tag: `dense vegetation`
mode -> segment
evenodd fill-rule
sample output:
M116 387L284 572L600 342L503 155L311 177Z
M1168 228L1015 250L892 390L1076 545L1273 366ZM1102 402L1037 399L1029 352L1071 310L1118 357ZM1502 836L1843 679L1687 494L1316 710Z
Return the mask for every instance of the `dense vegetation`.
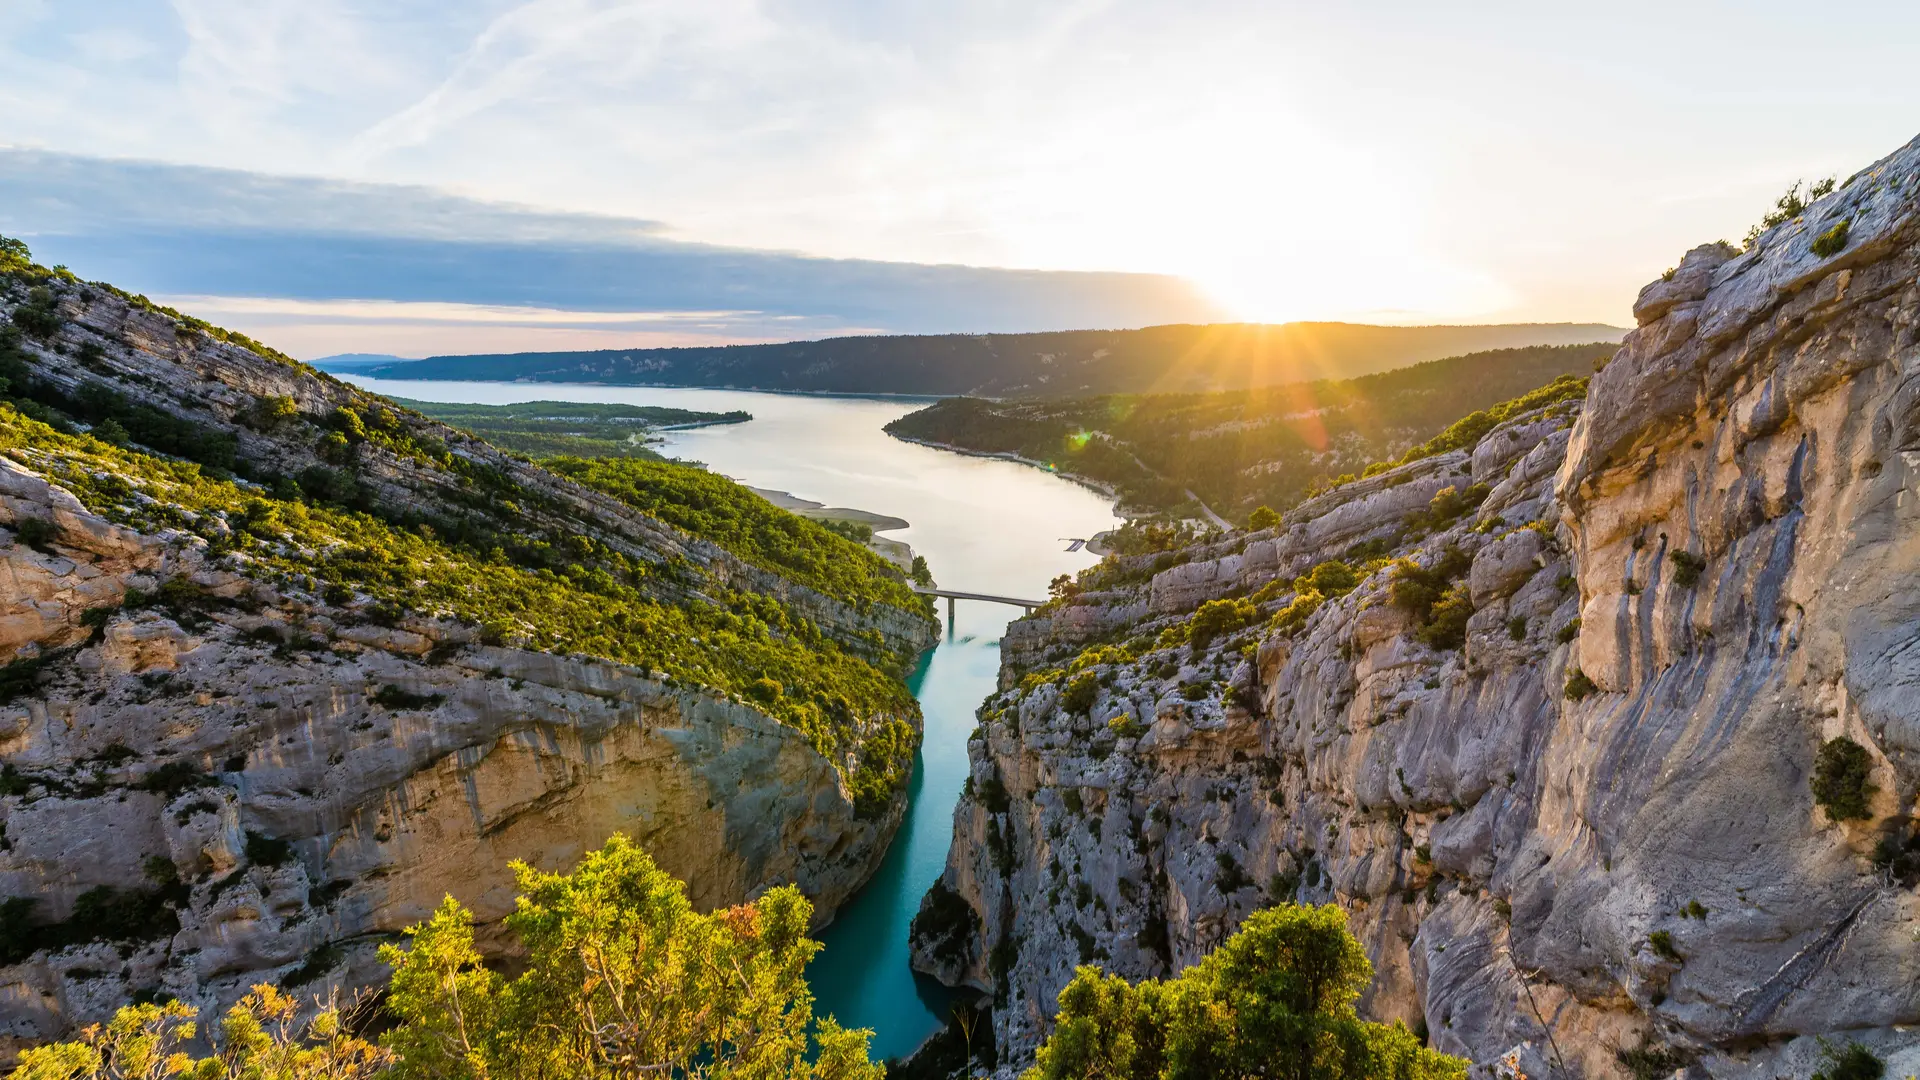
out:
M399 1076L440 1078L583 1078L644 1076L837 1078L879 1080L881 1069L867 1058L868 1031L844 1031L830 1017L815 1024L804 968L822 946L805 936L813 907L793 886L776 887L753 902L703 915L693 909L682 884L617 834L569 875L543 874L516 863L522 898L506 925L527 953L523 971L510 980L483 966L474 945L471 915L449 897L428 922L412 930L410 948L386 947L382 956L394 971L386 1007L401 1021L386 1040L399 1056ZM809 1061L809 1041L817 1041L818 1057Z
M1551 324L1478 326L1385 327L1338 323L1161 325L1133 330L1084 330L1040 333L914 336L875 335L779 344L434 357L373 368L368 373L388 378L519 380L677 386L709 386L857 393L1055 397L1119 393L1209 392L1359 376L1469 352L1619 339L1623 331L1602 325Z
M951 398L897 420L886 429L894 435L993 453L1012 453L1109 484L1133 507L1178 515L1194 514L1189 491L1223 516L1244 521L1256 507L1284 508L1316 490L1359 474L1371 463L1415 458L1471 444L1489 429L1516 413L1579 398L1585 390L1583 375L1614 352L1611 344L1503 350L1465 355L1353 380L1295 384L1233 393L1114 396L1058 401L991 402L973 398Z
M254 570L295 593L351 606L371 621L392 622L407 612L456 618L483 628L485 638L560 653L582 653L655 669L678 681L715 687L746 700L802 732L833 761L852 751L865 757L854 786L869 798L903 782L911 762L913 701L899 678L849 654L807 620L795 618L773 598L749 592L723 592L717 602L668 603L652 598L646 585L676 568L637 562L581 539L581 553L595 564L532 570L496 554L476 553L369 515L300 499L265 499L207 475L199 466L107 444L89 435L65 435L0 404L0 450L67 487L97 513L144 530L176 527L203 535L216 553L243 552ZM184 588L166 602L185 609L216 604ZM854 552L867 553L809 523L800 523ZM877 717L878 729L862 734L865 717Z
M277 441L317 448L324 464L283 477L268 464L238 459L236 433L131 399L104 379L84 381L73 391L33 375L18 325L0 327L0 400L69 434L88 424L102 441L196 461L218 479L231 473L259 483L281 499L297 498L370 514L404 530L429 535L483 556L498 550L510 561L530 569L563 572L601 560L594 543L574 530L536 521L526 512L538 508L568 514L564 506L539 506L546 499L497 468L452 452L446 440L424 431L418 413L369 394L322 417L303 411L290 397L261 397L240 423ZM655 463L642 484L608 466L620 494L646 489L636 506L658 510L680 495L698 499L699 509L680 513L671 523L764 568L802 573L836 562L848 564L799 581L851 605L891 603L919 613L928 605L899 584L902 576L860 545L770 506L744 488L692 466ZM622 405L530 403L512 406L429 406L502 425L536 424L556 408L624 433L637 421L676 422L747 419L743 413L715 414ZM367 477L385 454L404 459L461 490L450 498L393 498ZM13 315L50 336L60 323L35 286ZM38 281L54 273L16 257L16 271L0 271L0 280ZM90 340L75 350L82 368L98 366L99 346ZM17 241L5 241L4 251L25 252ZM834 581L855 583L844 592Z
M1172 979L1132 983L1084 965L1060 995L1058 1023L1024 1080L1142 1080L1272 1078L1287 1080L1460 1080L1468 1063L1427 1049L1406 1027L1361 1021L1353 1005L1373 974L1363 949L1346 929L1344 913L1334 904L1315 908L1286 905L1254 913L1237 933L1201 962Z
M0 449L58 481L104 515L143 529L177 528L204 536L216 556L232 554L297 596L350 608L362 619L391 625L408 616L451 617L478 626L485 641L606 658L651 668L671 679L729 693L796 728L835 763L852 762L849 779L863 811L877 811L907 778L917 706L903 684L909 647L872 629L816 625L801 608L617 535L579 511L538 474L390 402L330 382L329 393L352 401L323 413L290 397L261 396L231 420L165 394L139 366L105 350L128 342L63 323L61 302L102 288L32 263L24 244L0 239L0 294L15 302L11 320L0 326ZM690 465L610 460L569 462L574 471L644 508L673 512L669 523L861 612L886 604L930 622L930 603L910 592L903 574L860 545L772 506L745 489ZM204 621L221 606L178 580L156 598L189 623ZM0 697L31 690L48 671L33 669L0 677ZM44 377L47 356L76 358L79 384ZM175 321L176 334L221 336L199 324ZM613 424L629 407L589 410ZM44 544L28 526L20 539Z
M393 972L379 1005L352 1011L333 999L304 1024L284 986L258 985L221 1022L210 1057L191 1056L196 1009L180 1002L129 1005L78 1040L24 1050L11 1080L72 1080L172 1076L195 1080L414 1080L610 1080L658 1075L703 1080L880 1080L884 1070L868 1058L869 1031L843 1029L830 1017L816 1019L804 969L822 947L806 936L812 905L792 886L775 888L754 901L704 914L694 910L681 883L618 834L568 874L549 874L515 863L521 899L505 923L522 956L510 977L482 961L470 912L452 898L380 955ZM1363 1022L1353 1006L1372 968L1337 907L1282 906L1256 913L1210 956L1173 979L1133 984L1085 966L1061 994L1058 1021L1027 1080L1153 1080L1272 1077L1294 1080L1459 1080L1466 1064L1425 1048L1403 1026ZM378 1009L376 1043L349 1029Z
M912 592L898 571L836 529L780 509L733 481L705 470L669 462L605 458L556 458L545 463L552 471L609 494L657 519L718 543L746 561L779 572L791 580L858 604L883 603L911 610L922 608L928 601Z
M670 426L746 422L753 417L744 411L716 413L655 406L545 401L498 405L427 402L395 397L396 403L482 438L503 449L537 459L566 455L584 457L658 457L647 449L647 439L653 430Z
M196 1008L178 1000L125 1006L106 1024L89 1026L78 1041L25 1049L10 1080L158 1080L164 1076L190 1080L361 1080L384 1072L394 1059L392 1053L352 1033L339 1001L329 1001L312 1017L302 1022L303 1003L278 987L261 983L227 1012L217 1027L216 1054L195 1059L187 1050L199 1034Z
M79 1041L25 1050L12 1080L90 1080L176 1076L194 1080L354 1080L377 1075L438 1080L603 1080L649 1076L815 1080L880 1080L883 1071L866 1056L870 1032L844 1030L830 1018L815 1022L804 968L822 946L806 936L812 905L791 885L774 889L752 902L702 915L694 911L683 886L623 837L615 836L569 875L544 874L515 863L522 897L506 923L525 953L511 980L481 964L470 913L449 896L428 922L409 930L410 947L383 947L382 958L394 971L381 1008L390 1027L377 1046L351 1033L337 1002L299 1025L295 1000L271 984L257 987L222 1021L215 1055L195 1060L185 1049L194 1037L195 1009L179 1002L128 1006L107 1025L89 1028Z

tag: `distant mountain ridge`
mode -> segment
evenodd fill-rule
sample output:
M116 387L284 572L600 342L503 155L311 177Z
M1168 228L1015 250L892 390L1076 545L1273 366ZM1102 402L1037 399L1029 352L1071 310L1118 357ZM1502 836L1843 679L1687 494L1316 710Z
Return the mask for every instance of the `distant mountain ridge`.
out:
M315 365L333 371L357 369L376 364L408 363L408 358L391 354L369 353L341 353L327 356L315 361Z
M849 393L880 393L1003 397L1232 390L1332 378L1349 378L1470 352L1516 347L1618 342L1626 330L1602 324L1514 324L1406 327L1324 322L1276 324L1177 324L1129 330L1081 330L1038 333L862 336L777 344L445 356L362 367L357 372L382 378L601 383Z
M967 396L946 397L886 425L890 435L983 453L1014 454L1111 487L1130 511L1196 518L1202 513L1192 500L1240 522L1258 505L1286 510L1317 488L1334 485L1376 462L1389 462L1454 425L1479 426L1495 418L1479 412L1523 396L1530 410L1576 394L1583 378L1617 350L1611 343L1492 350L1422 363L1348 380L1330 380L1207 394L1104 395L995 402Z

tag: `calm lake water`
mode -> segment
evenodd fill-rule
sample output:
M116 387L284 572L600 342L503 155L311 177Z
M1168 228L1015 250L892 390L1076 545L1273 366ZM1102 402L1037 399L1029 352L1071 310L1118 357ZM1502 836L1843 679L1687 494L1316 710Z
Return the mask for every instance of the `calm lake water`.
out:
M1085 537L1120 524L1104 497L1030 466L939 451L891 439L881 430L886 423L920 406L917 402L684 389L386 380L341 375L374 392L417 400L497 404L544 400L646 404L710 411L747 410L756 418L749 423L668 433L663 453L694 461L753 486L781 490L832 506L857 508L906 519L910 527L885 534L913 545L944 588L1043 599L1050 579L1094 564L1094 555L1067 552L1064 538ZM967 773L965 743L978 705L992 690L997 672L999 636L1018 608L962 601L940 644L924 658L912 684L926 717L925 741L910 788L912 802L898 835L872 882L844 908L823 936L826 949L808 971L820 1013L835 1015L845 1026L874 1028L873 1053L878 1058L908 1054L946 1020L948 1001L941 987L909 970L906 934L921 897L943 869L951 837L953 809Z

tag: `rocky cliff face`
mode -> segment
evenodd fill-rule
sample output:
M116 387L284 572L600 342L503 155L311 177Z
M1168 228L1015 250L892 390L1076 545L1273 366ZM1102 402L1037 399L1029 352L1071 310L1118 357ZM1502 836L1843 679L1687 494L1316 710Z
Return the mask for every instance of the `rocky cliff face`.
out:
M218 339L211 333L97 287L80 285L58 296L59 331L45 340L23 339L32 374L45 384L77 397L104 390L233 440L232 468L265 484L319 472L338 478L348 472L314 431L343 406L367 417L383 409L393 428L381 444L359 443L353 449L351 502L429 521L480 524L525 538L587 538L642 564L690 568L692 574L663 574L651 585L665 600L710 599L711 588L731 586L772 595L835 635L844 646L872 655L924 647L938 630L932 618L880 605L857 609L735 557L717 544L673 529L601 492L568 480L459 430L402 409L385 409L382 399L310 368ZM287 422L263 423L256 414L263 400L287 398L297 411ZM0 314L16 310L22 298L0 295Z
M383 978L373 951L451 892L487 923L512 910L512 860L563 870L616 830L634 836L706 906L737 902L777 883L797 882L827 918L877 866L905 807L903 789L876 811L848 787L855 756L831 760L806 736L740 698L634 666L513 646L515 635L423 611L372 611L364 597L211 545L240 523L155 504L148 485L87 476L141 507L141 521L179 521L180 527L127 525L55 481L75 467L57 452L12 446L0 466L0 710L0 954L0 1050L47 1039L107 1016L136 995L171 994L217 1011L262 979L310 990ZM471 476L506 476L529 535L585 538L671 572L643 579L671 602L704 602L731 589L770 596L844 646L884 661L930 644L935 625L921 613L828 597L422 417L397 418L411 445L443 444L464 464L452 469L368 443L355 470L375 507L402 504L458 516L480 503ZM312 372L210 337L102 292L65 298L61 330L28 350L34 376L77 394L97 385L236 440L236 466L263 477L323 466L312 426L250 425L261 399L287 395L305 415L378 402Z
M1033 616L1008 635L1003 690L983 708L948 869L915 930L919 966L995 993L998 1044L1017 1060L1036 1046L1075 963L1096 962L1133 977L1166 974L1198 959L1258 905L1283 900L1341 903L1377 967L1365 1010L1425 1030L1433 1045L1508 1072L1620 1075L1626 1050L1644 1073L1690 1066L1716 1076L1806 1075L1820 1036L1860 1040L1889 1058L1890 1076L1920 1069L1913 802L1920 779L1920 588L1920 332L1920 142L1864 171L1744 252L1703 246L1639 297L1636 328L1578 405L1511 418L1471 448L1393 469L1295 508L1283 530L1180 553L1181 566L1111 559L1070 604ZM1823 743L1841 736L1864 748L1866 817L1832 820L1810 784ZM1316 609L1300 576L1333 559L1357 569L1353 590L1326 574ZM1383 553L1409 559L1448 593L1434 606L1405 567L1370 559ZM1238 595L1258 604L1256 615L1195 607ZM1183 641L1196 623L1228 627L1202 648ZM1485 493L1483 503L1450 523L1444 513Z

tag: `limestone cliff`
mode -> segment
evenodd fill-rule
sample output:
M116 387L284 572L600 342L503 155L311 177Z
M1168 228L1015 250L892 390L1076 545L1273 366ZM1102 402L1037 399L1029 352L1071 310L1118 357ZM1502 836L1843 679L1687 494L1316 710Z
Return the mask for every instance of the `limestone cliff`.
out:
M0 419L0 669L0 951L0 1050L61 1035L141 995L171 994L216 1011L262 979L308 991L381 979L374 951L451 892L489 923L512 909L512 859L559 871L617 830L636 837L705 907L737 902L777 883L797 882L827 918L877 866L905 807L904 783L863 805L855 774L876 755L912 755L897 737L870 751L860 736L919 721L896 678L894 709L839 717L852 736L824 754L823 736L774 719L777 707L688 677L539 645L538 629L436 609L421 581L380 599L364 585L321 580L329 553L246 515L272 512L267 501L235 503L318 469L352 474L352 497L366 536L514 526L517 540L550 542L589 564L527 577L559 589L566 581L739 615L714 618L813 647L877 682L886 678L841 653L894 665L929 645L936 626L924 611L831 596L417 415L385 409L386 432L329 457L327 418L343 405L372 415L379 400L266 352L236 344L94 286L70 285L59 300L57 329L13 342L38 393L84 404L104 394L157 432L231 441L232 467L256 480L216 481L156 454L151 475L118 475L6 406ZM188 508L167 494L210 486L230 493L231 509ZM46 300L17 287L0 302L0 315ZM298 415L262 421L261 406L282 397ZM347 536L330 541L333 557L366 560ZM697 643L658 639L643 645L666 657ZM609 568L626 568L626 584L592 585Z
M1017 625L1008 635L1001 692L983 708L949 865L915 930L919 966L995 993L998 1044L1017 1061L1036 1045L1074 964L1094 961L1133 977L1165 974L1197 959L1258 905L1280 900L1340 902L1377 967L1365 1011L1422 1029L1435 1046L1507 1072L1615 1076L1626 1050L1643 1073L1691 1067L1716 1076L1806 1075L1820 1036L1856 1039L1882 1052L1894 1077L1920 1069L1913 802L1920 783L1920 519L1920 140L1760 237L1747 251L1703 246L1639 296L1636 328L1579 401L1511 417L1471 446L1394 468L1294 508L1282 529L1160 557L1110 561L1083 581L1088 591ZM1868 816L1834 821L1809 784L1824 742L1844 735L1866 749ZM1358 571L1350 592L1337 572L1294 580L1335 559ZM1226 628L1203 646L1187 641L1200 624ZM1247 596L1247 612L1198 605Z

